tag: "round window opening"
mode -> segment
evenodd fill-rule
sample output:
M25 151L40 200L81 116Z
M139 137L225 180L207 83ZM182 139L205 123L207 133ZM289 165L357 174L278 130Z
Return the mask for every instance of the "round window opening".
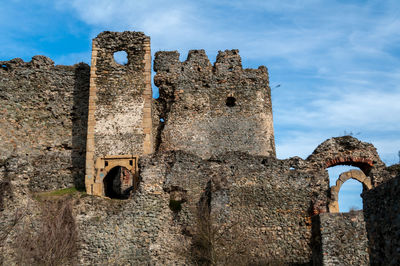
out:
M226 101L226 105L229 107L234 107L236 104L236 99L233 97L227 97Z
M126 65L128 62L128 56L126 52L124 51L118 51L113 54L114 60L117 64L124 65Z

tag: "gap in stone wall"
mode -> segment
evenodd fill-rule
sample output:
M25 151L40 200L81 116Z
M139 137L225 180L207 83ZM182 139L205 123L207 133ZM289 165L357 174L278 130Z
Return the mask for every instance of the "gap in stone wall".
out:
M341 187L339 193L339 211L342 212L348 212L352 210L362 210L363 208L363 204L361 196L362 190L363 190L362 185L359 181L352 179L348 179Z
M104 183L104 188L105 196L110 198L121 199L128 199L133 191L134 192L135 187L134 182L135 184L134 175L127 168L120 166L116 166L109 171L103 181ZM134 161L130 160L130 165L132 165Z
M362 184L356 180L350 179L343 183L340 189L339 194L339 212L348 212L352 209L362 210L363 206L362 199L360 195L362 192ZM342 165L338 165L331 167L327 168L329 175L330 183L330 187L334 186L340 175L345 172L352 170L360 170L360 168L352 166Z
M126 65L128 62L128 56L126 52L124 51L117 51L119 52L115 52L113 55L115 62L121 65Z

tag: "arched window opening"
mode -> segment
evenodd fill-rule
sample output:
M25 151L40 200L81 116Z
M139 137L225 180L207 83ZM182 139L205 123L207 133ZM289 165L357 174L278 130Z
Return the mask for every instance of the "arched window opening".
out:
M342 174L352 170L360 170L360 168L354 166L344 165L337 165L327 168L328 169L331 192L330 207L329 205L330 212L348 212L351 210L363 210L363 205L361 196L363 185L361 182L351 178L342 182L337 183Z
M338 200L339 208L339 212L346 212L358 210L362 210L363 208L363 204L361 196L360 196L362 192L363 188L362 184L358 181L353 179L349 179L342 185L339 191Z
M138 187L138 179L136 175L135 175L125 167L117 166L109 171L103 180L104 186L104 193L106 197L117 199L128 199L131 195Z
M336 183L336 182L339 177L340 174L351 170L360 170L360 168L352 166L344 165L339 165L335 166L327 168L329 176L330 186L331 187L337 184Z
M113 54L114 60L117 63L121 65L126 65L128 62L128 56L126 52L124 51L118 51Z

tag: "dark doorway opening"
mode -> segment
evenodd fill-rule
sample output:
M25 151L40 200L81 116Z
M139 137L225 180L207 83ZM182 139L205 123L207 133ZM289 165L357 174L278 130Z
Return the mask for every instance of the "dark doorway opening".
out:
M138 177L126 168L121 166L116 166L110 170L106 176L103 181L104 183L104 191L106 196L110 198L121 199L128 199L137 188L138 186Z

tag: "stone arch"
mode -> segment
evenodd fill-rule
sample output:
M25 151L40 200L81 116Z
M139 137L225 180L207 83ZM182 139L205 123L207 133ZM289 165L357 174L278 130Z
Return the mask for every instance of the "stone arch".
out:
M138 165L137 164L138 157L131 155L115 155L111 156L107 156L96 159L96 167L97 171L95 180L94 181L94 191L92 191L92 194L105 196L112 198L127 198L126 191L136 191L139 185ZM113 192L109 191L111 185L116 177L120 178L119 185L120 183L120 189L114 188ZM117 186L117 179L115 184Z
M340 175L336 182L336 185L331 187L330 190L330 200L328 208L329 208L329 212L335 213L340 211L339 210L338 197L340 189L343 183L350 179L354 179L362 183L363 187L364 190L368 190L372 188L372 183L370 178L364 174L364 172L360 170L351 170L340 174Z
M343 136L329 139L320 144L306 160L319 169L324 169L339 165L351 165L360 168L363 173L370 178L372 186L375 186L383 181L384 176L381 175L381 171L385 168L385 164L381 160L375 148L372 144L363 142L351 136Z
M107 197L111 198L126 199L130 197L131 193L136 190L138 182L136 176L129 170L125 167L121 166L116 166L111 169L103 179L104 195Z

